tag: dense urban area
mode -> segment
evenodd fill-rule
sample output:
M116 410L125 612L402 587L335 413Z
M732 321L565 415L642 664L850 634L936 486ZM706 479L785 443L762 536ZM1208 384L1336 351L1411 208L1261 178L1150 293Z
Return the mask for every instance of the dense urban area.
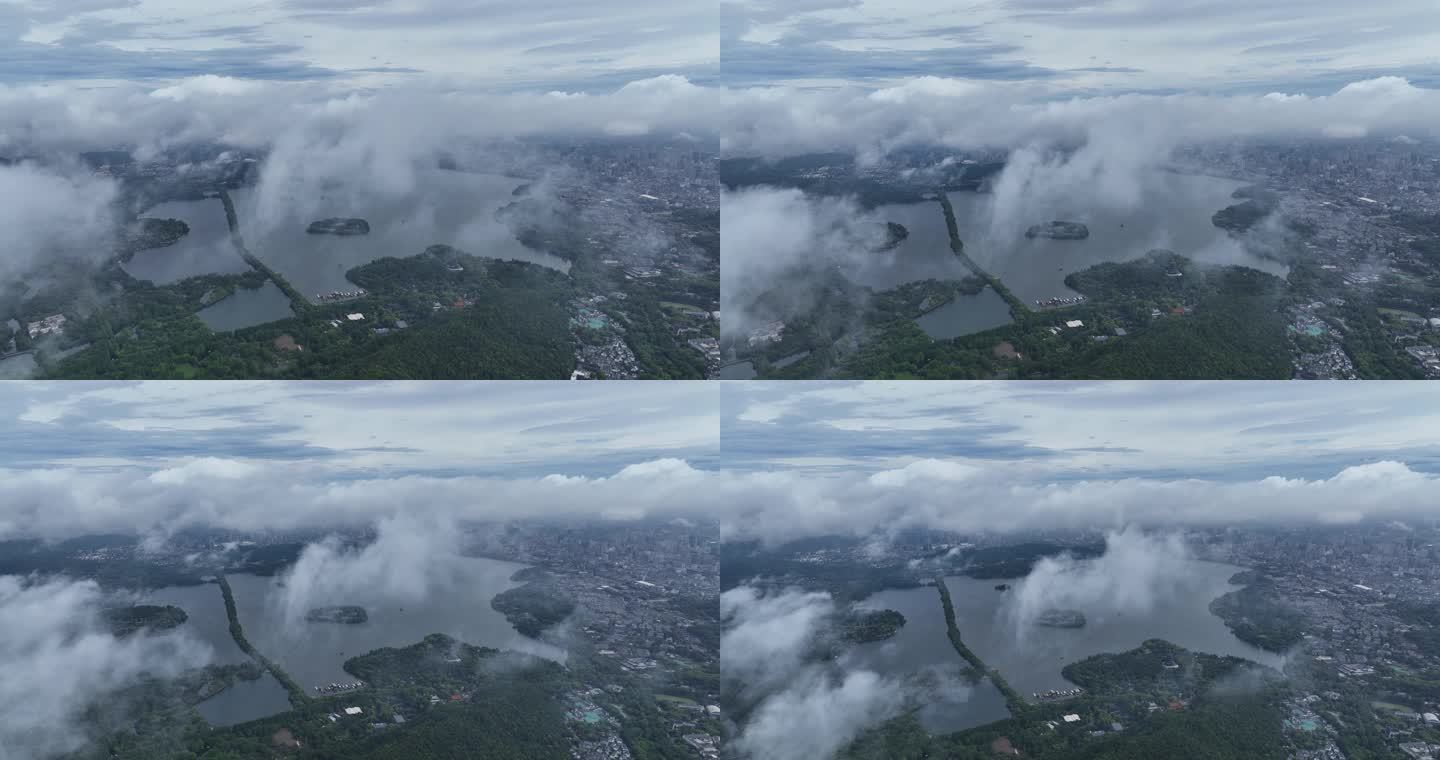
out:
M1012 295L1001 279L979 268L964 250L976 242L966 229L956 229L945 192L986 192L1005 165L1005 152L900 151L878 164L858 165L851 155L825 154L770 161L736 158L721 160L721 181L731 189L762 186L799 187L813 196L852 197L862 208L942 201L956 255L974 272L970 282L917 281L880 293L850 281L834 267L801 265L772 290L746 295L770 323L723 336L727 376L891 378L1440 378L1440 144L1401 137L1190 147L1171 156L1172 171L1241 181L1232 206L1204 211L1256 258L1285 266L1283 275L1190 258L1192 251L1155 249L1137 259L1105 263L1068 274L1064 282L1074 293L1030 304ZM992 287L1008 304L1011 323L954 337L933 338L915 320L984 286Z
M929 734L909 712L863 733L840 754L849 758L991 757L995 756L1113 758L1190 757L1202 746L1206 757L1320 760L1440 757L1440 648L1435 630L1440 618L1440 527L1393 524L1337 528L1262 528L1193 530L1183 536L1191 557L1245 567L1229 580L1235 589L1208 603L1238 640L1283 657L1277 669L1235 657L1187 650L1171 642L1151 638L1133 650L1102 653L1064 666L1063 677L1077 687L1064 693L1020 695L1004 685L1002 672L989 674L1006 696L1010 717L951 734ZM930 587L944 574L998 580L997 594L1028 574L1041 557L1095 558L1105 550L1103 535L1048 533L998 537L913 531L879 553L873 541L846 538L812 539L773 549L746 543L725 545L721 585L761 584L772 589L795 587L828 592L843 607L884 589ZM964 645L965 622L957 628L943 584L934 604L945 607L957 655L981 673L986 666ZM729 714L743 726L749 704L737 699L727 686Z

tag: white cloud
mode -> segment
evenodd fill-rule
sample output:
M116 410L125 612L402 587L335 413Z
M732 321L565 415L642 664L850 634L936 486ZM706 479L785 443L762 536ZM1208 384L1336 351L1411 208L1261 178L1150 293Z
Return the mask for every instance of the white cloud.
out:
M143 676L172 677L188 669L202 666L210 659L209 647L181 633L114 638L98 621L98 610L107 599L94 582L0 576L0 660L6 672L0 687L0 757L17 760L51 757L78 749L88 741L80 719L88 708L102 704L118 690L136 683Z

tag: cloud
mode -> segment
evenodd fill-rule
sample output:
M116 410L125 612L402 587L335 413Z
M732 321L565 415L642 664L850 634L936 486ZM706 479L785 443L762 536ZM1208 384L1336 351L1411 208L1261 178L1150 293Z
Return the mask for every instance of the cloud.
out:
M80 749L90 738L84 732L81 717L92 706L102 705L118 691L148 676L167 678L206 664L210 656L209 647L181 633L137 635L118 640L101 626L97 614L107 600L94 582L0 576L0 660L6 672L0 683L0 756L17 760L51 757Z
M871 671L854 671L834 678L815 669L798 676L789 688L766 699L750 717L741 733L734 741L734 749L743 757L758 760L801 760L832 757L864 730L896 716L904 705L905 691L898 682Z
M733 105L727 112L722 149L727 155L775 157L813 151L851 150L867 156L881 156L903 145L939 145L962 149L1084 144L1111 135L1141 142L1130 152L1150 152L1192 143L1243 139L1323 137L1339 125L1361 126L1370 133L1435 135L1440 111L1440 92L1394 76L1355 80L1326 94L1270 93L1224 95L1191 93L1184 94L1062 95L1043 85L1003 85L972 79L950 80L929 76L902 80L877 92L857 87L818 89L760 87L733 91Z
M898 713L906 698L905 688L900 682L869 670L814 661L810 656L816 637L828 626L836 609L828 593L792 589L770 592L742 585L721 595L721 619L725 627L721 640L722 679L754 704L732 746L739 756L756 760L794 760L830 757L867 727L878 724Z
M1078 609L1091 619L1117 616L1136 616L1148 613L1161 599L1174 598L1184 593L1190 580L1189 552L1179 533L1149 534L1132 527L1107 534L1105 552L1098 558L1080 561L1068 556L1042 558L1024 579L1016 584L1007 609L1010 621L1023 636L1040 614L1051 609Z
M360 548L346 548L334 537L307 546L285 576L284 594L280 601L283 620L287 626L302 628L307 611L337 599L419 602L441 589L452 589L464 575L460 543L461 533L447 515L415 510L384 517L377 522L375 540Z
M112 249L111 241L116 228L111 205L117 197L118 187L107 179L93 177L69 167L41 167L28 161L12 166L0 166L0 229L5 229L5 245L0 254L0 282L6 282L37 265L79 255L96 261L104 258ZM0 128L0 151L4 150L4 130Z

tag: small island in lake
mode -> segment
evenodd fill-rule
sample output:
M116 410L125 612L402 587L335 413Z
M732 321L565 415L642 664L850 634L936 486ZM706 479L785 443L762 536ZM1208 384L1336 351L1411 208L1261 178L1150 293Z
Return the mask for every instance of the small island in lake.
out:
M909 232L907 228L901 224L894 222L887 221L885 224L885 242L873 250L876 252L886 252L897 248L902 242L908 238Z
M315 608L310 610L305 617L308 622L342 623L347 624L357 624L366 622L368 618L367 612L363 607L351 605L342 605Z
M1086 618L1080 611L1069 609L1047 609L1035 619L1035 624L1048 627L1065 628L1080 628L1086 625Z
M366 220L357 218L330 218L312 222L307 229L308 234L330 234L342 236L361 235L370 233L370 226Z
M127 229L123 248L120 253L122 261L128 261L138 252L143 250L167 247L176 243L191 231L186 221L177 219L141 218Z
M842 621L842 635L847 640L860 643L872 642L887 639L895 635L906 622L905 617L898 611L886 609L884 610L854 613Z
M1028 228L1025 234L1026 238L1032 238L1040 237L1058 240L1080 240L1088 238L1089 234L1088 227L1082 223L1055 220L1045 224L1035 225Z
M174 606L136 605L136 606L107 609L103 614L112 634L118 637L128 636L146 628L156 631L167 630L183 624L189 618L183 609Z

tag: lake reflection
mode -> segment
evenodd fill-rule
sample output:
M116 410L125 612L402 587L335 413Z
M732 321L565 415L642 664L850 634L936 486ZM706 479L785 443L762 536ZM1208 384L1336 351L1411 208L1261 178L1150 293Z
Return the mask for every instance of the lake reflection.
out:
M521 651L563 662L565 651L520 635L489 603L497 593L518 585L508 579L525 565L482 558L463 558L455 575L430 583L424 599L397 600L385 596L378 590L359 591L344 598L311 598L310 606L357 605L367 608L368 620L361 624L305 623L302 610L298 620L287 620L282 577L228 575L246 637L261 652L275 661L308 692L315 686L354 681L355 677L345 672L342 665L348 659L382 647L404 647L417 643L429 634L442 633L473 645Z

